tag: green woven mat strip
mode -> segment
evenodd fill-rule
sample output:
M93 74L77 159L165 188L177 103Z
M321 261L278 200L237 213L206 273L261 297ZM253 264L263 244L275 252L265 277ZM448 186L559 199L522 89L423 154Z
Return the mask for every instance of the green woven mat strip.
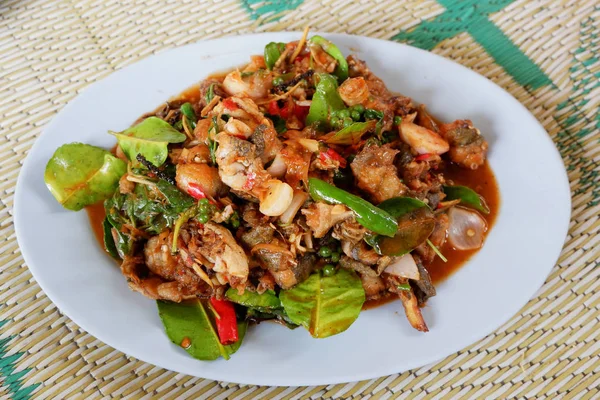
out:
M597 326L600 309L599 251L600 93L600 7L597 1L430 0L396 1L295 0L129 1L102 0L58 1L5 0L0 3L0 395L4 398L218 398L408 398L548 398L581 399L600 398L600 346ZM11 213L16 176L30 146L51 118L90 83L155 52L204 39L259 31L300 30L309 22L314 30L357 34L406 42L452 59L495 81L523 103L542 123L555 142L567 166L573 194L573 210L569 236L560 260L537 295L511 321L479 342L435 364L401 374L348 384L301 388L271 388L215 382L173 373L130 358L91 337L58 311L40 289L25 266L15 239Z

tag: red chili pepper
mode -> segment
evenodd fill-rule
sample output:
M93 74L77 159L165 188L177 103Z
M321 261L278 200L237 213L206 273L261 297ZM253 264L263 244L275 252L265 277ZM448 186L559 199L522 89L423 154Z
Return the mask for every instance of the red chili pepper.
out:
M268 106L268 113L272 115L279 115L280 113L280 109L278 104L277 101L273 100L275 101L271 101Z
M328 148L326 152L321 152L319 155L320 161L325 162L330 159L339 162L341 168L345 168L346 166L347 161L339 154L334 150L332 148Z
M295 105L294 110L294 114L300 121L304 122L306 117L307 116L309 112L310 106L303 106L296 104Z
M231 110L236 110L239 108L235 102L230 98L228 98L223 101L223 105L226 109Z
M193 197L193 198L198 200L206 198L206 195L202 189L198 184L191 182L188 185L188 194Z
M416 157L415 158L416 161L424 161L428 160L431 156L431 154L427 154L422 154Z
M218 334L221 344L225 345L229 345L237 342L239 338L238 333L237 320L234 307L232 303L226 300L219 300L214 297L210 299L211 304L219 316L219 318L215 318Z
M294 103L288 101L282 109L281 108L280 114L282 118L287 119L291 116L290 115L294 112Z

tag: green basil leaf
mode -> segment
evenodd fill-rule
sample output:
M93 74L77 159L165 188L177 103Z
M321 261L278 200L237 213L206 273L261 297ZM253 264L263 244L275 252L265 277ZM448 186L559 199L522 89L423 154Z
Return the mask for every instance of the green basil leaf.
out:
M114 258L120 258L112 235L112 229L113 227L106 216L103 222L103 239L105 250Z
M186 141L186 135L179 132L168 123L160 118L154 117L149 117L138 124L121 132L108 131L117 138L119 145L130 161L134 163L138 162L136 158L138 154L142 155L150 162L157 167L162 165L166 161L168 154L168 143L180 143Z
M246 290L243 295L239 295L237 289L229 288L225 294L228 299L233 302L248 307L257 308L263 311L273 309L277 309L282 307L281 302L274 291L270 290L260 294Z
M265 114L265 116L269 118L273 123L275 129L278 134L281 134L286 132L287 131L286 122L283 118L277 115Z
M408 253L427 240L433 231L435 226L435 219L431 210L427 207L419 207L403 214L398 219L398 229L394 237L387 237L381 236L378 240L378 246L375 251L379 250L380 254L391 256L400 256Z
M182 104L180 108L181 113L187 117L188 121L194 124L193 129L195 126L196 121L197 123L197 118L194 110L192 105L188 102Z
M293 323L304 326L314 338L325 338L345 331L358 317L365 299L365 293L359 277L352 271L341 269L334 275L326 278L319 272L313 273L308 279L288 290L282 290L280 294L280 300L289 318Z
M245 322L238 322L238 329L239 341L231 345L221 345L214 323L214 317L206 304L196 298L195 300L178 303L157 300L158 311L168 337L175 344L180 346L189 340L189 347L185 349L192 357L201 360L214 360L220 357L227 359L240 348L247 326Z
M278 309L264 309L248 307L247 310L246 319L250 321L258 322L266 320L277 320L281 323L285 325L289 329L296 329L299 325L292 322L282 308Z
M157 189L162 193L173 208L176 212L180 213L194 205L196 202L192 197L181 191L175 186L171 184L164 180L160 179L157 183Z
M118 181L127 169L125 162L117 158L107 151L98 147L80 143L71 143L59 147L47 164L44 175L44 180L51 193L62 206L70 210L77 211L88 205L94 204L110 197L115 191L118 186Z
M319 138L329 144L333 144L348 145L357 144L365 133L376 128L377 122L373 120L363 122L356 122L337 132L333 132Z
M446 196L445 200L461 200L461 204L469 206L485 214L489 214L490 210L484 198L477 193L473 190L465 186L455 185L457 186L444 186L443 189Z
M427 204L417 199L406 197L397 197L386 200L377 206L384 210L398 220L398 228L396 234L392 237L386 237L379 235L366 235L364 239L367 244L371 245L376 252L381 255L396 256L400 256L409 252L422 243L427 240L434 228L435 224L435 220L432 212Z

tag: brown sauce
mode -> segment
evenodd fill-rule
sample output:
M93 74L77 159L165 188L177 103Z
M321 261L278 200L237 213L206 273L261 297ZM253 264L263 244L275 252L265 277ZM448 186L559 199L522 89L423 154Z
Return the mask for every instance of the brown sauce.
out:
M500 201L498 187L495 177L487 161L484 165L476 170L464 169L452 164L448 165L444 173L445 180L451 180L456 185L464 185L474 190L484 198L490 209L490 213L486 215L482 214L483 218L487 221L488 227L487 235L494 223L498 212ZM460 251L455 249L447 242L439 249L443 255L448 259L448 262L444 262L438 257L426 268L429 272L434 283L439 283L447 278L474 255L479 250Z
M103 222L105 218L105 211L103 201L98 203L85 207L90 223L92 229L95 237L101 247L104 248L104 243Z
M399 297L390 293L389 293L385 296L383 296L379 298L366 301L363 305L362 310L366 310L376 308L378 307L394 301L399 300Z
M182 102L182 103L189 102L193 104L199 102L200 98L200 88L199 84L197 84L190 87L184 91L179 95L174 97L172 100L178 100Z
M447 166L444 172L444 177L456 185L462 185L467 186L479 193L486 201L490 209L490 213L486 215L482 214L488 225L488 230L486 233L490 231L497 216L500 202L498 187L495 177L487 161L484 165L476 170L461 168L453 164ZM445 262L437 256L432 263L426 267L431 276L433 283L438 284L446 279L468 261L478 250L459 251L454 248L447 242L438 250L449 260ZM364 304L363 309L367 309L374 308L398 299L397 296L388 296L382 298L368 301Z

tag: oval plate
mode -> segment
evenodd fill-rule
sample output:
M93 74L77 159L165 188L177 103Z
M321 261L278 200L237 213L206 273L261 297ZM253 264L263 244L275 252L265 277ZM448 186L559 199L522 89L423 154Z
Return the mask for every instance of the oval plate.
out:
M261 54L267 42L299 40L301 33L267 33L200 42L144 59L90 86L55 117L32 148L19 176L15 198L14 219L21 251L38 284L63 313L96 338L133 357L178 372L216 380L259 385L319 385L361 380L405 371L446 357L485 336L513 316L534 295L555 263L563 245L570 217L570 190L561 158L542 126L517 100L487 79L451 61L419 49L392 42L350 35L324 34L347 54L356 53L391 88L427 105L433 114L446 121L470 118L490 143L489 161L498 179L502 208L482 250L438 288L438 293L423 311L431 332L423 334L411 328L405 318L400 301L362 313L350 330L328 339L313 339L303 328L290 331L276 324L264 323L250 329L240 350L228 361L201 362L190 357L183 349L171 344L164 332L154 302L130 290L115 263L97 246L85 212L64 211L47 190L43 180L45 165L57 147L73 140L109 148L116 142L106 131L125 129L139 117L210 74L244 64L252 54Z

